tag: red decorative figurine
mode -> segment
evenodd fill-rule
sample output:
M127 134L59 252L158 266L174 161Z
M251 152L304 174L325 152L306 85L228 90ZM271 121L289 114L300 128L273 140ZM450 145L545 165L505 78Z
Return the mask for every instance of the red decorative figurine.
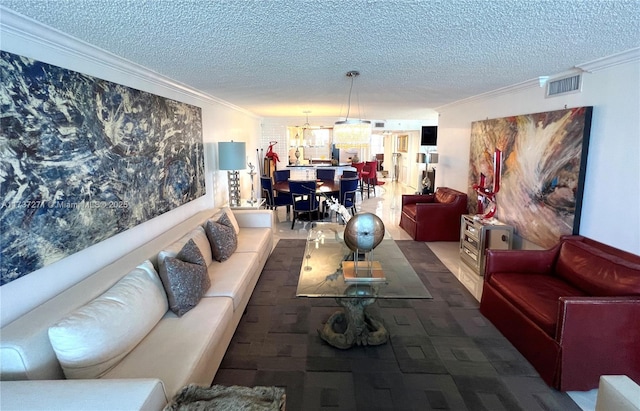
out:
M277 145L277 141L271 141L266 154L264 156L276 162L280 162L279 158L277 153L273 151L273 147L276 143Z
M485 175L481 173L479 184L474 184L473 189L478 193L477 212L478 214L482 214L485 212L484 207L484 203L487 199L491 207L482 217L489 219L493 217L497 210L497 205L495 195L500 190L500 182L502 155L502 151L496 148L493 160L493 185L492 189L485 187Z

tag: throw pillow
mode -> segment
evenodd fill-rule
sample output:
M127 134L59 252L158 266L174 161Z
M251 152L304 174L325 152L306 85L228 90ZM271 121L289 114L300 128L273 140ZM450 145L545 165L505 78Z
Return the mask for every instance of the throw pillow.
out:
M193 239L189 239L189 240L184 246L178 254L176 258L187 263L195 264L200 265L206 268L207 266L206 262L198 246ZM207 270L205 270L204 275L201 276L201 283L202 295L210 288L211 284L210 279L207 273Z
M207 266L202 254L193 239L189 239L182 248L176 256L180 260L194 264L203 265Z
M211 248L203 227L198 226L198 227L159 252L157 256L158 266L158 272L166 257L176 257L177 255L190 238L195 242L203 256L207 267L213 260L211 253Z
M234 253L237 248L237 236L230 220L226 213L223 213L217 221L211 219L207 221L205 228L206 233L210 243L213 257L216 260L221 262L226 260Z
M224 207L223 210L227 216L233 227L236 234L237 235L239 234L240 230L239 224L238 223L232 210L228 207Z
M227 214L227 216L233 227L236 234L237 235L238 235L240 231L240 227L234 214L230 207L227 206L220 209L209 218L215 221L218 221L223 214Z
M206 266L187 262L178 259L174 257L166 257L160 271L160 275L166 291L170 309L180 317L196 306L206 289L203 289L203 276L208 278Z
M48 333L51 344L67 379L92 379L99 378L120 362L152 329L167 311L167 298L157 274L150 261L146 261L130 272L104 293L90 302L72 312L50 327Z

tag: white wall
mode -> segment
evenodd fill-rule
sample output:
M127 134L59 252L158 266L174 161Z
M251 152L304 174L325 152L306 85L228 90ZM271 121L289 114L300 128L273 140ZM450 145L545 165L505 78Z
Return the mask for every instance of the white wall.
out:
M3 50L169 98L202 107L203 135L207 155L205 160L206 174L206 194L202 197L75 254L0 287L0 326L7 324L18 316L57 294L79 280L94 272L125 254L130 250L149 241L164 231L204 209L222 205L228 201L226 172L212 171L217 169L216 141L247 141L247 153L255 153L256 145L261 131L260 118L220 100L211 97L105 52L3 9L0 28L1 46ZM246 171L242 176L242 193L248 196L250 188L250 181Z
M438 135L438 151L440 155L436 180L437 186L448 186L467 192L471 122L480 120L561 109L566 107L593 106L593 114L580 228L580 234L633 253L640 254L640 48L625 53L581 66L590 72L583 73L583 92L545 99L545 89L540 87L537 81L525 83L508 89L500 90L440 108L440 117Z

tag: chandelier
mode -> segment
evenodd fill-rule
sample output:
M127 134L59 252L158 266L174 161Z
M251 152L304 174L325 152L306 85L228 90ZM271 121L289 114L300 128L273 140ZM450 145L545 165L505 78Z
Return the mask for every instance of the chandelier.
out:
M344 121L339 121L335 122L333 130L333 141L336 148L351 148L360 147L364 145L368 145L370 141L372 127L370 121L359 119L349 119L352 92L355 78L361 74L356 70L345 73L351 80L348 101L347 114Z

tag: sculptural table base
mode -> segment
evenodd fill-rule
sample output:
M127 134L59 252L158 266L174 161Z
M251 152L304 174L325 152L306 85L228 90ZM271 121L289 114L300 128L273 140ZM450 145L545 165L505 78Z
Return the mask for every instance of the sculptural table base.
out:
M375 302L375 298L336 298L337 302L344 308L344 311L338 311L332 315L322 329L318 330L319 336L327 343L337 348L343 349L347 349L355 345L380 345L388 342L388 332L384 327L382 323L369 315L365 310L365 307Z

